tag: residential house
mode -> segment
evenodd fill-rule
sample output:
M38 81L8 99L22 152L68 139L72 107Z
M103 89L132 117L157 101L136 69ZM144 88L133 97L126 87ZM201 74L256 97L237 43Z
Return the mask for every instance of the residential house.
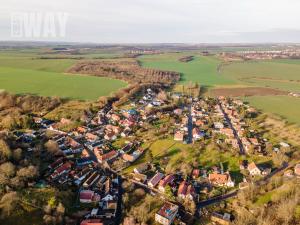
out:
M155 215L155 221L161 224L166 225L171 225L174 220L178 212L179 207L176 205L172 203L168 202L166 202Z
M229 128L221 128L220 130L220 134L221 133L225 135L230 138L233 138L234 136L233 130Z
M90 154L88 150L87 149L83 149L83 151L81 153L81 157L90 157Z
M175 115L181 115L182 113L182 109L178 108L173 111Z
M294 171L290 169L289 169L284 172L284 176L290 178L294 177ZM299 172L300 172L300 171L299 170Z
M243 137L241 140L242 143L246 151L249 151L251 146L251 143L249 142L247 138Z
M148 170L150 167L151 166L147 163L144 163L138 166L139 167L134 168L134 173L138 173L141 174Z
M254 176L257 175L261 175L261 171L256 165L254 162L250 163L248 166L248 170L250 174L250 175Z
M266 176L270 174L272 169L270 168L264 168L261 173L263 176Z
M122 155L123 160L127 161L128 162L133 162L139 158L139 157L142 153L142 151L138 150L135 151L131 154L130 155L125 153L125 154Z
M289 148L291 146L289 144L284 142L281 142L279 143L281 147L285 148Z
M120 121L120 116L116 114L112 114L111 117L112 120L116 122Z
M240 161L240 170L244 170L248 168L248 160L244 160Z
M224 127L223 123L219 122L214 122L214 128L217 129L223 129Z
M177 196L182 199L186 199L187 198L191 200L193 200L194 196L195 196L195 192L194 188L191 184L189 185L185 180L180 183L177 193Z
M83 166L94 163L93 158L89 157L84 157L86 158L78 158L76 161L76 165L80 167L81 166Z
M100 196L96 193L94 191L88 190L82 190L79 195L80 203L86 203L99 202L100 200Z
M188 117L186 116L182 118L181 124L184 126L186 126L186 125L188 122Z
M160 181L164 176L162 173L159 172L155 174L148 182L148 186L152 188L154 188Z
M62 165L63 165L64 161L64 159L66 158L62 157L60 158L59 158L54 162L47 167L50 169L55 169Z
M108 140L112 141L117 139L117 136L115 132L111 131L107 131L104 137L107 141Z
M100 174L96 171L94 172L89 176L85 182L84 181L83 187L88 188L92 186L92 185L96 183L100 177Z
M173 182L175 178L174 175L170 175L172 174L168 175L163 179L159 182L159 184L158 188L161 192L165 192L165 190L166 186Z
M300 164L296 164L294 168L294 173L296 176L300 176Z
M83 126L81 126L76 129L78 133L84 134L84 133L88 132L88 128Z
M147 179L147 175L138 173L133 173L130 175L134 178L133 179L139 182L144 183Z
M192 173L192 177L193 179L197 179L200 175L200 170L198 169L193 169Z
M80 224L81 225L104 225L101 219L85 219L87 220L83 220Z
M95 154L99 162L109 161L110 160L118 156L118 152L114 150L113 150L111 151L110 151L106 153L103 154L99 151L95 152Z
M176 131L174 135L174 140L177 141L183 141L184 139L184 132L182 131Z
M198 140L204 137L205 134L198 129L200 128L193 128L192 133L193 138L194 140Z
M97 135L90 133L86 133L86 135L85 136L88 141L93 142L97 141L99 138Z
M59 167L50 175L51 179L54 179L70 171L71 170L71 166L72 166L70 162L67 162L63 164Z
M228 172L223 174L213 173L209 174L209 176L208 178L210 183L214 185L221 186L234 187L235 183L234 182L231 178L230 174Z

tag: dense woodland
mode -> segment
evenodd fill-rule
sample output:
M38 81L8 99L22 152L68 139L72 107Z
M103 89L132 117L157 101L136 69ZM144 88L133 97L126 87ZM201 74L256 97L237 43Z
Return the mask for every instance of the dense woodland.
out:
M35 114L39 116L43 116L50 111L59 106L63 103L61 99L28 95L15 95L4 92L0 93L0 128L4 129L8 129L12 130L13 129L32 128L33 122L32 114Z

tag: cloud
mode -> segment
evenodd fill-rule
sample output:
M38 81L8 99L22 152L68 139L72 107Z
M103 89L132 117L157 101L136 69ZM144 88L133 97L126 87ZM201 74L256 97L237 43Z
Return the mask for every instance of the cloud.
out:
M89 0L82 1L62 0L42 1L38 0L3 0L0 11L0 39L10 39L10 13L19 11L28 12L68 12L67 35L62 41L103 42L109 43L116 42L122 43L127 42L135 43L156 42L191 42L195 43L224 42L257 42L262 41L273 42L280 41L285 42L289 41L300 42L300 37L298 32L300 17L298 11L300 7L300 1L296 0L185 0Z

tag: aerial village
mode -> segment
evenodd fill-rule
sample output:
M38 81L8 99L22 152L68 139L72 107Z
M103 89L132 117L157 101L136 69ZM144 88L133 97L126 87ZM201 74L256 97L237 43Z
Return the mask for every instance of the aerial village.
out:
M80 225L117 224L122 221L122 195L124 191L121 182L126 181L163 201L162 205L153 216L153 220L159 224L168 225L173 223L190 224L191 219L201 217L202 208L210 204L233 196L240 190L248 188L252 183L261 181L275 174L284 167L286 162L282 162L282 166L261 165L255 161L255 157L238 160L245 155L265 157L292 147L289 143L282 142L272 145L256 130L251 128L246 119L257 113L255 109L239 100L222 97L216 98L194 98L176 93L169 93L170 98L174 99L179 103L169 106L169 101L158 97L160 90L153 90L149 88L139 97L131 100L127 107L114 108L110 106L105 107L87 119L84 124L69 132L65 132L59 129L59 125L68 123L68 119L63 119L59 121L51 121L38 117L34 118L39 129L33 133L25 132L18 135L19 139L30 141L36 138L41 138L47 130L53 133L49 141L59 146L60 152L46 170L44 177L45 183L61 188L70 188L78 192L78 197L74 205L85 209L86 213L80 219ZM188 174L178 170L168 174L162 167L150 161L138 162L149 150L145 145L146 140L137 136L138 131L145 128L146 124L154 124L166 115L173 120L170 128L164 131L164 136L169 135L174 142L186 145L200 144L206 142L213 142L222 149L231 149L236 155L239 166L238 171L232 171L222 163L211 166L199 165L192 165ZM218 224L230 224L234 217L228 212L222 213L215 211L210 214L211 220ZM293 170L289 170L283 175L287 177L300 176L300 164L296 164ZM117 147L116 142L121 139L125 141ZM133 168L131 172L123 173L129 167Z

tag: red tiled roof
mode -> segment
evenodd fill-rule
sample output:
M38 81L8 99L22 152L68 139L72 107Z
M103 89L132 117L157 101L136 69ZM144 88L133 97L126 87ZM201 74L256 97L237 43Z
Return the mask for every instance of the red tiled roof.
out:
M94 192L92 191L88 191L84 190L86 191L81 191L80 194L80 200L92 200L93 196L94 196Z
M175 179L174 175L167 175L164 179L159 182L159 186L165 187L166 185L170 183Z
M184 180L184 182L183 180L179 186L178 191L178 195L186 195L188 186L187 182Z
M251 171L257 168L256 164L253 162L251 162L248 166L248 170Z
M178 206L172 203L168 202L166 202L160 209L158 212L158 214L165 218L170 219L171 219L174 214L178 212Z
M88 220L84 220L79 224L82 225L103 225L103 222L99 219L86 219Z
M99 156L99 159L102 160L106 160L111 158L115 156L117 153L115 150L113 150L105 154Z
M226 184L228 181L228 176L229 178L228 174L223 174L211 173L213 174L209 174L209 180L211 183L222 184Z
M55 172L60 173L71 168L71 164L68 162L67 162L61 166L58 168L57 168Z
M197 177L200 175L200 170L198 169L194 169L192 172L192 176Z

